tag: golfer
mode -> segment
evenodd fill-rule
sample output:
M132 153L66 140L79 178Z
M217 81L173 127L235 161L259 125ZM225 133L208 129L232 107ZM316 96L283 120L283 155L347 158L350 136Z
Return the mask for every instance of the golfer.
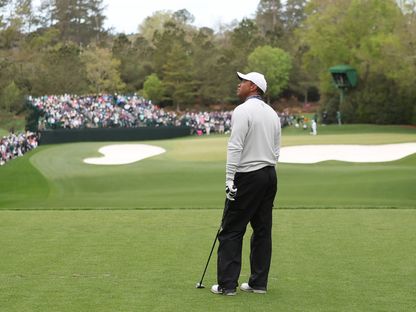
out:
M226 178L226 202L222 227L218 237L219 243L217 265L217 274L218 284L212 286L211 291L216 294L227 295L236 295L241 267L242 244L247 225L250 221L253 232L251 239L250 254L250 262L251 272L249 280L240 286L241 290L254 293L267 293L268 275L271 261L272 243L271 235L272 225L272 208L277 189L277 180L275 166L279 157L281 129L280 120L277 113L261 99L267 88L267 82L262 74L255 72L244 74L237 72L240 82L238 86L237 94L243 103L234 110L231 123L232 129L227 149Z

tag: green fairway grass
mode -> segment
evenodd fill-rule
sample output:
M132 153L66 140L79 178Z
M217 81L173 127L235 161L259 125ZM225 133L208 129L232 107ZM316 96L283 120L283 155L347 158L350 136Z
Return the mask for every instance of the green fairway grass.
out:
M82 211L4 211L0 213L0 230L2 258L0 265L0 306L2 311L12 312L39 311L109 311L308 311L413 311L416 304L415 290L416 270L414 263L416 233L414 228L416 217L415 210L277 210L274 216L273 229L273 254L268 293L264 295L249 294L239 291L236 297L213 296L208 289L215 281L215 254L204 281L207 289L196 289L195 285L200 279L217 227L221 212L212 210ZM248 252L249 240L245 237L241 283L249 279Z
M84 164L82 159L101 156L99 148L116 142L74 143L42 146L0 167L0 312L124 311L416 311L416 268L414 259L416 252L416 211L415 206L416 154L397 161L380 163L355 163L328 161L315 164L278 164L279 188L274 212L273 229L273 255L268 292L265 296L238 292L236 297L213 296L208 288L216 282L216 255L215 251L204 281L207 289L196 289L221 219L223 206L227 134L207 137L191 137L171 140L121 143L126 144L142 143L164 147L166 153L131 164L118 166L101 166ZM296 128L284 128L282 139L284 146L312 144L383 144L416 142L416 128L396 126L336 125L318 128L318 137ZM249 275L248 256L250 228L243 249L243 267L240 283L247 281Z

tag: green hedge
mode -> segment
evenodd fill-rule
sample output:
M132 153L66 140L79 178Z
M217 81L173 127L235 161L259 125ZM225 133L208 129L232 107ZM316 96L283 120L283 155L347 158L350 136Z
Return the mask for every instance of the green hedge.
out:
M149 140L154 140L174 138L190 135L190 127L141 127L139 128L99 128L77 129L64 129L46 130L40 132L40 144L54 144L58 143L81 142L115 141L126 141Z

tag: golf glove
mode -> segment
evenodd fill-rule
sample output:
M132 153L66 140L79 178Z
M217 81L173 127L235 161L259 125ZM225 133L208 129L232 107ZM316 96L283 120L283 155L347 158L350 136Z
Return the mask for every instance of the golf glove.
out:
M237 193L237 189L234 185L233 181L227 181L226 184L226 196L228 200L233 201L234 201Z

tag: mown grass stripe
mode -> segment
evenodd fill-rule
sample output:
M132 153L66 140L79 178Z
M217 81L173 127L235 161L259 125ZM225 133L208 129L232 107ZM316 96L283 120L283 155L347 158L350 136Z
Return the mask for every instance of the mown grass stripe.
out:
M16 208L4 209L0 210L0 212L13 211L76 211L165 211L163 210L172 211L204 211L221 210L224 208L203 207L205 208L175 208L159 207L153 208L139 207L117 208L118 209L110 208L81 207L77 208L72 207L64 209L42 208ZM274 208L273 211L286 210L416 210L416 207L400 207L388 206L382 207L379 206L375 207L284 207Z

